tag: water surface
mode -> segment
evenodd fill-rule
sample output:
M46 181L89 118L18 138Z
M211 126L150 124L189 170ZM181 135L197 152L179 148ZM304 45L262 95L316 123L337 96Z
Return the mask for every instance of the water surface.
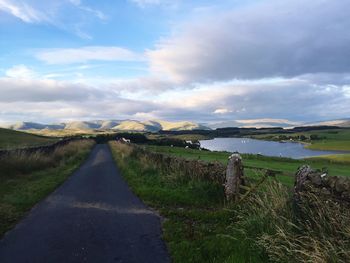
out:
M254 139L242 138L215 138L210 140L200 140L201 147L205 148L212 151L223 151L244 153L255 154L259 154L269 156L274 156L294 158L296 159L315 156L344 153L337 151L330 151L312 150L304 148L304 144L293 142L281 142L258 140Z

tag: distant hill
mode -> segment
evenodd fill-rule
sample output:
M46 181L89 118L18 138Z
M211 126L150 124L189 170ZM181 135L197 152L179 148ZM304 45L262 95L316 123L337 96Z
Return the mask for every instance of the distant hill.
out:
M44 129L63 129L65 126L65 124L44 124L32 122L19 122L12 124L2 125L3 128L11 129L16 130L26 130L35 129L39 130Z
M237 120L221 122L209 124L207 126L213 129L230 127L249 128L271 128L275 127L288 128L296 127L311 126L331 126L346 127L350 127L350 118L346 118L337 120L333 120L314 122L300 122L292 121L284 119L272 119L267 118L263 119L257 119Z
M162 130L168 131L191 130L207 129L209 128L204 126L193 122L173 122L156 120L146 121L138 121L133 120L129 121L124 121L111 129L125 131L143 131L156 132Z
M94 120L92 121L76 121L58 124L45 124L30 122L24 122L7 125L3 125L3 127L15 130L49 130L61 130L61 129L73 131L101 130L127 131L150 132L157 132L161 130L175 131L184 130L188 130L209 129L208 127L192 122L184 121L186 122L175 122L156 120L141 121L133 120Z
M319 122L313 123L309 123L310 126L320 126L324 125L327 126L331 126L346 127L350 127L350 118L346 118L348 119L344 119L332 120Z
M18 131L8 129L0 128L0 149L16 148L21 147L32 146L43 145L56 142L58 140L57 139L40 136Z
M350 119L348 118L310 123L297 122L284 119L272 119L267 118L263 119L257 119L237 120L206 124L199 124L194 122L186 121L175 122L160 120L149 120L145 121L131 120L103 120L81 121L76 121L54 124L46 124L31 122L22 122L6 125L2 125L2 127L16 130L28 131L26 130L38 131L42 131L46 130L55 131L61 130L74 133L79 132L86 132L95 130L102 131L124 131L147 132L170 131L185 131L206 130L231 127L248 128L273 128L275 127L288 128L310 126L329 126L350 127Z
M97 123L85 121L76 121L72 122L66 123L64 129L75 130L83 130L98 129L101 125Z

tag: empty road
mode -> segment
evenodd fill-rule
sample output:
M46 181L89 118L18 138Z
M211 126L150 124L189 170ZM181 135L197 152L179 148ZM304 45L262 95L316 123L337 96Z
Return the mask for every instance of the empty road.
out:
M108 145L96 145L86 162L62 185L54 192L34 207L26 217L13 229L6 234L0 242L0 263L33 262L37 263L44 262L96 262L100 263L107 262L170 262L166 247L161 238L160 218L150 210L132 193L123 179L113 160Z

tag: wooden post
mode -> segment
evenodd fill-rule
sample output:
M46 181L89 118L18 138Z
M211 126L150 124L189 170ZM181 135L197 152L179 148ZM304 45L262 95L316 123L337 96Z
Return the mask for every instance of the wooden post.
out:
M241 156L237 153L230 155L228 162L226 173L225 188L225 193L227 200L239 201L240 185L243 179L243 169Z
M309 165L303 165L303 166L299 168L295 176L294 193L294 203L299 203L300 201L300 194L304 189L304 185L308 178L308 175L314 172Z

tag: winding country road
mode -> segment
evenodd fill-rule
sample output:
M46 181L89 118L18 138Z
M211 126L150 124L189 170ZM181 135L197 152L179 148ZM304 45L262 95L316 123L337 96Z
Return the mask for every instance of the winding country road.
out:
M170 262L166 247L161 238L160 218L150 210L131 192L114 163L108 145L96 145L87 161L62 185L58 189L37 205L30 212L14 229L7 233L0 242L0 263L35 262L51 262L102 262Z

